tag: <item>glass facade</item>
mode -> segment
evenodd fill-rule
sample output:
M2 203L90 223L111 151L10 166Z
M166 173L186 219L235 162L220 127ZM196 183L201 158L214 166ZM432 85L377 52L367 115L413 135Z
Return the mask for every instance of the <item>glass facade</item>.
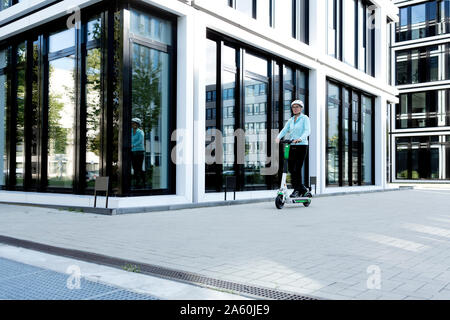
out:
M450 117L449 90L433 90L435 91L430 91L406 93L400 94L400 102L396 107L396 128L399 129L443 127L450 126Z
M81 28L66 29L64 18L35 30L33 35L18 36L22 41L9 48L0 48L0 146L1 166L0 185L3 189L47 192L92 193L96 178L100 176L110 176L111 192L118 195L146 195L174 193L174 175L175 165L170 161L171 139L175 118L173 95L175 76L173 43L175 38L176 20L173 16L154 12L151 8L143 6L136 9L125 4L105 10L97 5L82 11ZM139 119L138 136L133 128L135 119Z
M401 85L421 83L436 81L450 80L450 44L440 44L438 45L430 46L411 49L398 51L396 54L396 84Z
M212 31L208 33L206 62L207 70L205 91L206 101L206 117L205 138L206 152L205 185L206 192L217 192L223 190L226 176L236 176L237 190L264 190L279 185L279 177L262 175L260 170L269 167L268 158L272 154L281 150L273 150L269 142L275 139L270 129L280 129L290 117L290 103L295 99L303 99L308 113L307 88L307 72L299 67L286 63L279 58L263 52L254 52L239 42L228 39ZM216 90L216 83L221 83L221 90ZM238 66L241 60L242 67Z
M374 98L352 88L340 84L333 81L328 81L327 86L326 136L326 185L331 186L341 186L374 185L374 179Z
M47 156L47 182L49 188L62 188L73 189L75 150L75 136L76 74L76 62L75 58L76 52L75 33L75 29L69 29L49 35L48 88L48 133Z
M131 188L137 190L161 190L168 189L169 181L169 149L170 133L169 129L170 123L169 119L170 115L170 58L169 50L172 43L172 25L167 21L132 9L131 14L131 32L134 40L131 47L131 118L142 121L138 128L132 127L130 141L131 147Z
M396 27L396 41L399 42L424 38L449 33L450 31L450 0L435 0L410 6L401 7L399 14L400 20Z
M11 48L7 48L0 51L0 187L7 185L7 180L9 173L8 148L8 140L9 136L8 123L9 125L8 116L9 112L8 108L8 104L9 90L11 84L10 79L10 73L8 72L10 63L10 56Z
M403 180L448 180L450 177L450 135L427 135L425 136L399 137L395 138L396 158L396 178Z
M374 76L375 68L375 35L374 18L375 12L368 1L361 0L326 0L327 12L326 10L327 28L327 54L348 64L370 75Z

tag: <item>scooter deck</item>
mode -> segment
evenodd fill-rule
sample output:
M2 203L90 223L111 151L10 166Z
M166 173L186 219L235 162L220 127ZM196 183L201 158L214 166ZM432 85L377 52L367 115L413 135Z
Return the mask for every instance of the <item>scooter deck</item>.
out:
M288 198L286 199L286 203L308 203L312 202L312 199L308 197L301 197L297 198Z

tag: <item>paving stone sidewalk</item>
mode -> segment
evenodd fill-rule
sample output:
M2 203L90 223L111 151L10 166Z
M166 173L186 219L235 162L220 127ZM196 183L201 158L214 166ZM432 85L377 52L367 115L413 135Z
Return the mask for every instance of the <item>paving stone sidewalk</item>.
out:
M317 198L309 208L288 206L279 211L269 202L244 205L113 216L105 216L40 208L0 205L0 234L21 239L67 248L82 250L192 272L219 279L278 289L330 299L450 299L450 190L406 190L400 191Z

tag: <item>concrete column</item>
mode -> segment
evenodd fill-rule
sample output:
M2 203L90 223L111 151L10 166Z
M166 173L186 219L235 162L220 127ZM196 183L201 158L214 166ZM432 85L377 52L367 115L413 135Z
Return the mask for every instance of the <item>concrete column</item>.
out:
M309 115L311 123L311 131L309 152L310 170L310 176L317 176L317 194L324 193L326 180L325 177L325 168L326 164L325 157L325 135L326 125L325 121L326 99L326 74L320 69L315 70L311 70L309 74Z
M385 97L382 96L375 99L375 164L375 184L384 188L386 187L386 175L387 143L386 138L387 140L386 116L387 108L387 101Z
M194 134L193 138L194 154L194 164L193 168L194 172L193 187L193 201L196 203L201 201L205 196L205 121L206 117L205 106L205 95L206 57L206 26L203 18L204 16L202 13L196 12L194 20L194 47L195 52L194 67L194 115Z
M172 134L172 140L176 140L176 148L171 152L172 160L176 157L176 195L185 197L187 201L192 202L193 174L193 126L194 120L193 115L194 111L193 98L193 81L194 49L195 49L193 40L194 34L194 20L192 15L178 17L177 68L177 95L176 99L177 105L177 113L176 134Z

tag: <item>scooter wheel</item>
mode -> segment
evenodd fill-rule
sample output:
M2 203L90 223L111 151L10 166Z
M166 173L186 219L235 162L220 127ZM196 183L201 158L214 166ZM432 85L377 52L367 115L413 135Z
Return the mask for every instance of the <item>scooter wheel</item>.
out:
M278 195L275 200L275 204L277 209L282 209L284 206L283 196L282 195Z
M304 207L309 207L311 203L312 202L307 202L303 203ZM305 197L312 198L312 195L309 191L306 195L305 193Z

